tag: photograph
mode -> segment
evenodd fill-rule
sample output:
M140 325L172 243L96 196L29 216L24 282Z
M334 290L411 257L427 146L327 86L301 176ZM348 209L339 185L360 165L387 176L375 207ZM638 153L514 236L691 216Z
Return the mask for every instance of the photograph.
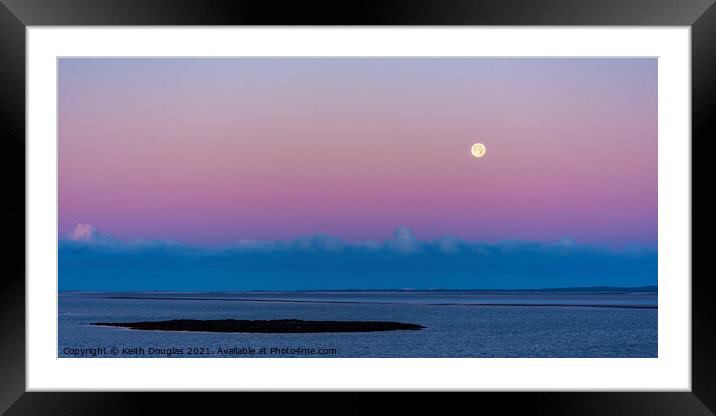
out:
M694 145L712 138L716 24L714 0L600 3L583 0L424 3L419 1L345 5L296 3L157 1L0 0L0 95L6 151L8 226L25 240L9 247L0 323L0 414L9 416L173 413L196 414L212 409L253 407L350 413L426 411L432 392L458 392L468 408L478 402L508 414L592 415L621 414L713 416L716 403L715 318L706 277L693 268L693 173ZM394 404L372 393L401 393Z
M58 57L57 66L57 353L59 359L92 358L658 358L659 224L659 57L408 57L364 56Z

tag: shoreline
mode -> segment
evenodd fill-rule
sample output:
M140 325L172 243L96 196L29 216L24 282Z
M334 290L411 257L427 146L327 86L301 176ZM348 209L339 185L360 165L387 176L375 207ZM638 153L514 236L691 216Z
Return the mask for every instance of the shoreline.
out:
M573 307L596 308L627 309L658 309L658 305L622 304L600 304L560 303L477 303L441 302L434 303L422 302L401 302L377 301L333 300L280 299L225 298L209 297L177 297L123 296L96 296L90 298L102 299L125 300L149 300L172 301L214 301L237 302L270 303L294 303L317 304L351 304L374 305L412 305L445 306L486 307Z

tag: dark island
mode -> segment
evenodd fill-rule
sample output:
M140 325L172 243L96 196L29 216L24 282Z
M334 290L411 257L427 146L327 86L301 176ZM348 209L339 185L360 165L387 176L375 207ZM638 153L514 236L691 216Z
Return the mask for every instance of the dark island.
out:
M195 332L252 333L316 333L339 332L367 332L405 330L420 330L426 327L415 324L379 321L309 321L293 319L279 320L237 320L233 319L215 320L205 320L177 319L177 320L143 322L118 322L92 323L96 326L109 326L140 330L183 331Z

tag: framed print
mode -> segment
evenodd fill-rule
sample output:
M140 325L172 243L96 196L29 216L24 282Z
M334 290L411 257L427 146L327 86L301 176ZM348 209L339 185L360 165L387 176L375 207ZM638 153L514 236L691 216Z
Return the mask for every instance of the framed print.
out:
M179 396L176 392L332 391L347 411L366 407L363 391L464 391L517 411L590 414L638 409L649 414L714 414L713 310L703 277L692 274L692 136L705 136L713 88L715 8L708 2L602 5L565 2L561 5L388 3L341 12L313 4L277 10L252 2L239 2L227 8L193 2L122 4L106 1L91 7L73 0L52 5L6 1L2 9L4 128L11 161L7 173L25 170L24 180L8 184L10 196L26 202L8 207L18 231L23 222L24 255L11 248L13 267L4 284L1 411L11 414L93 414L103 408L124 414L168 401L151 392L170 392L181 411L201 411L205 401L234 401L233 396ZM525 396L505 405L504 394Z

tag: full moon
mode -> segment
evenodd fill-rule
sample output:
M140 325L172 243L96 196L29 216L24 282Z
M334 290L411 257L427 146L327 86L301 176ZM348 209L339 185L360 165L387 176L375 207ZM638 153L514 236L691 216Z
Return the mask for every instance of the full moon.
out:
M479 158L483 157L486 153L486 147L484 144L480 143L476 143L471 146L471 152L474 157Z

